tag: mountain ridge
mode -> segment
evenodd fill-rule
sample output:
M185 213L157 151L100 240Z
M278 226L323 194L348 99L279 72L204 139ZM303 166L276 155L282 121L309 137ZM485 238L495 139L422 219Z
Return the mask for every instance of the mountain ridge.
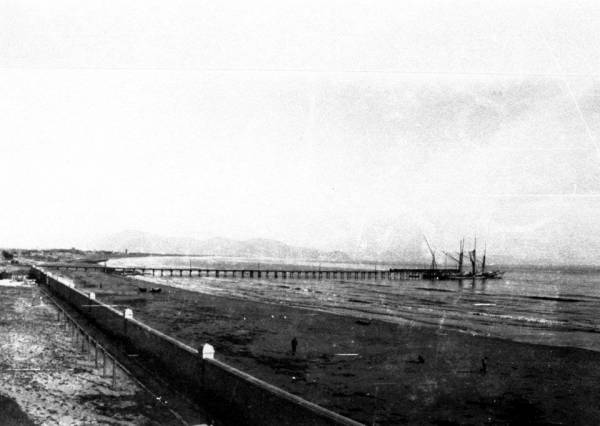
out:
M354 260L351 256L344 252L336 250L332 251L327 251L311 248L290 245L280 241L262 238L254 238L246 240L238 240L220 237L214 237L206 239L199 239L187 237L167 237L156 234L133 230L127 230L110 235L98 240L94 244L95 248L103 250L137 252L164 254L201 255L234 256L253 258L269 257L280 258L292 258L310 260L335 261L350 261Z

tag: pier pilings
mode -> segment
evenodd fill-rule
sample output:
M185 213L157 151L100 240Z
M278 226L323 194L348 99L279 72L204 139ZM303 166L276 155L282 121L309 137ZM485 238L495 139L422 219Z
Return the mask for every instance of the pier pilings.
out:
M46 264L40 266L49 269L81 270L85 271L92 270L128 275L151 274L152 276L187 277L242 278L273 279L336 280L358 280L362 281L369 280L417 280L428 279L431 275L431 268L403 268L372 270L346 269L258 269L245 268L241 269L235 268L176 268L170 267L166 268L150 267L110 267L93 264ZM457 272L453 269L438 269L437 272Z

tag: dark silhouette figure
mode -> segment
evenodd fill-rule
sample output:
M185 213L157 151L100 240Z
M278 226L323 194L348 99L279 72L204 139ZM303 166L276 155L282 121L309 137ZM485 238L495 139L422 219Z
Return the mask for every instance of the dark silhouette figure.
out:
M425 360L422 355L419 354L417 358L406 361L407 363L416 364L424 364L425 362Z
M487 357L483 357L481 361L481 367L480 371L482 375L485 375L487 372Z
M296 353L297 346L298 342L296 337L294 337L291 341L291 345L292 355L295 355Z

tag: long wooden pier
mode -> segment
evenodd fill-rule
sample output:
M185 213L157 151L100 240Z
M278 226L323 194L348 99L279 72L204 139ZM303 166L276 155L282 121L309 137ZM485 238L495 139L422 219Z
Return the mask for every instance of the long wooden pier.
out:
M259 269L189 268L161 267L116 267L93 264L82 264L57 263L53 264L45 264L40 266L48 269L81 270L86 271L91 270L128 275L144 275L178 277L209 277L222 278L293 279L315 279L319 280L327 279L364 280L418 280L427 279L431 274L431 269L425 268L388 269L384 270L346 269L329 269L323 270L291 269L287 270L277 269ZM455 269L436 269L441 272L455 272Z

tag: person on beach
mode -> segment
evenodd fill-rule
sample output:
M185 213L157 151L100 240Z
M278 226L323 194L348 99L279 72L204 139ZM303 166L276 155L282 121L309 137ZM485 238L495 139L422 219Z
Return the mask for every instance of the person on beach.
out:
M419 354L417 358L418 359L411 359L405 362L415 364L424 364L425 362L425 360L421 354Z
M298 342L296 337L294 337L291 342L292 355L295 355L296 353L297 346Z
M483 357L481 361L481 367L480 371L482 375L485 375L487 372L487 357Z

